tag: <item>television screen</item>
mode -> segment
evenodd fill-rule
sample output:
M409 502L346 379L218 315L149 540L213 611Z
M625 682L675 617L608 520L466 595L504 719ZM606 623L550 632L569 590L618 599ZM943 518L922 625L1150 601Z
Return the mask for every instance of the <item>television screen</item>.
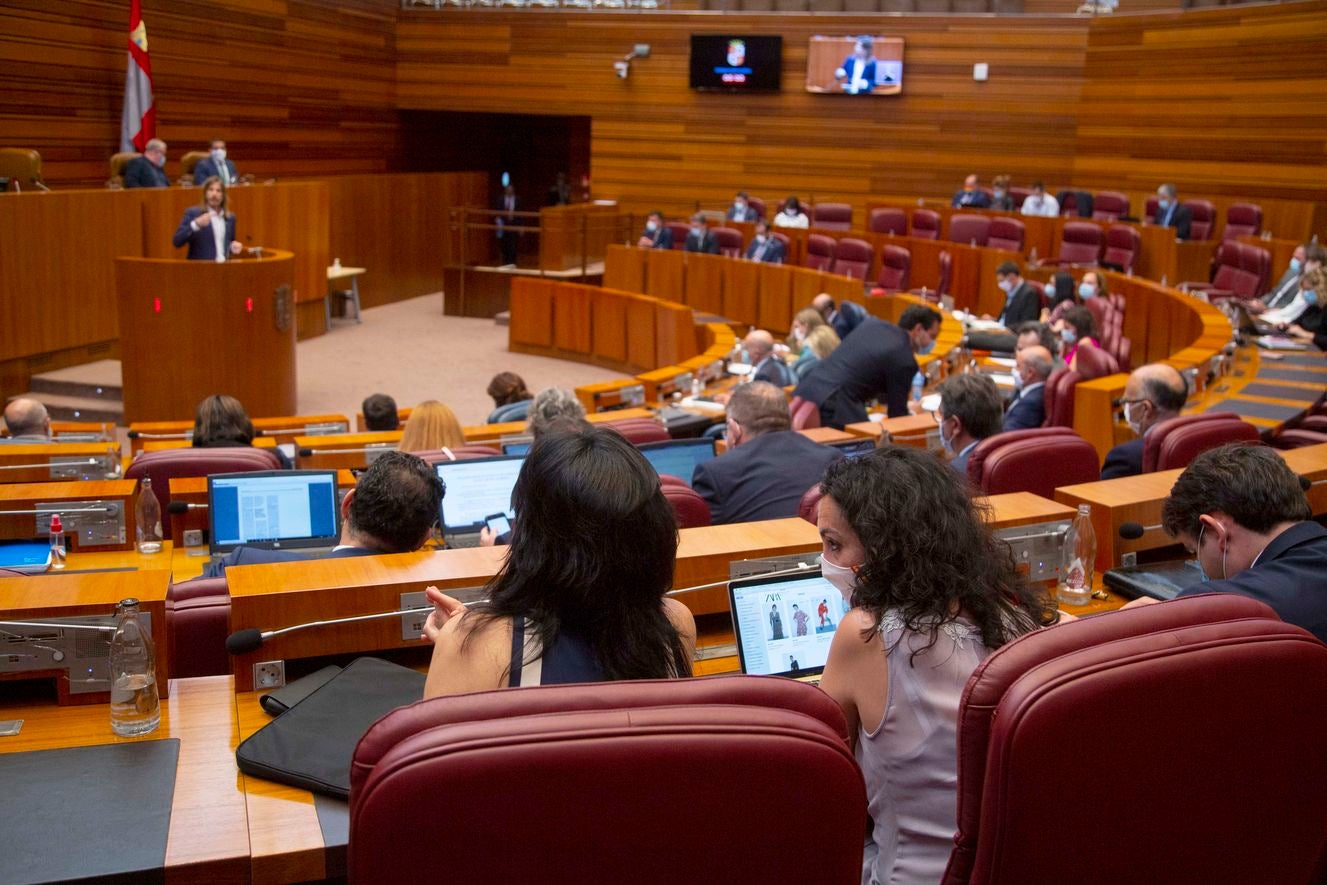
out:
M834 37L812 36L808 50L806 88L808 92L859 95L895 95L902 92L904 39L876 36Z
M690 72L690 85L692 89L740 92L777 91L780 87L782 38L778 36L722 35L693 35L691 39Z

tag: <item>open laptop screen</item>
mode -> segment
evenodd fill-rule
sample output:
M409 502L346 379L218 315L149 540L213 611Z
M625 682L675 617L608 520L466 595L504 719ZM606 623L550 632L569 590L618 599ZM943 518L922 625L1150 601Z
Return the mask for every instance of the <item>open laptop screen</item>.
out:
M441 508L441 520L446 534L477 532L484 526L486 516L497 513L505 513L511 516L511 495L525 457L489 457L484 458L439 462L435 469L446 484L446 491Z
M798 677L818 674L823 670L835 630L846 609L840 592L815 569L803 574L774 577L757 577L735 580L729 584L730 604L742 673Z
M659 474L666 474L678 477L690 485L696 465L715 458L715 440L704 438L691 439L673 440L642 444L638 448Z
M335 546L339 537L336 471L278 471L212 475L208 479L209 516L212 552L224 553L240 545L277 549Z

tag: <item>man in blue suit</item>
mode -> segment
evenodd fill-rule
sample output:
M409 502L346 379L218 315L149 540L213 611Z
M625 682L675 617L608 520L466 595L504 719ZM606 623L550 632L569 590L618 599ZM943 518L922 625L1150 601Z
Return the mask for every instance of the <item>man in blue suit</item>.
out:
M410 552L419 549L427 540L438 519L445 486L432 468L420 458L405 452L387 451L376 459L341 502L341 526L340 543L324 557L330 558ZM305 560L312 557L296 551L263 549L241 546L206 568L202 577L220 577L230 566Z
M789 368L780 356L774 352L774 339L769 331L754 329L744 339L743 344L753 370L751 380L767 382L781 388L791 385L793 381Z
M719 457L697 465L692 478L693 488L710 504L712 523L723 524L796 516L801 496L821 479L827 466L842 456L839 450L818 444L791 429L787 400L782 390L768 383L754 382L737 387L727 406L726 435L728 450Z
M1173 184L1167 183L1161 185L1158 189L1158 208L1154 221L1155 225L1176 228L1176 240L1190 240L1192 213L1188 207L1178 202L1176 189Z
M207 178L216 176L227 187L237 182L239 177L234 163L227 158L226 146L224 140L214 138L210 144L209 156L198 161L195 166L193 184L202 185Z
M776 238L770 235L768 222L761 220L755 223L755 235L746 252L746 259L758 262L780 264L784 263L786 251L782 242Z
M959 374L951 376L941 383L938 389L941 400L935 415L939 425L940 440L945 451L952 456L951 467L961 474L966 475L968 459L980 441L1001 432L1002 403L998 389L989 376L984 374Z
M123 176L123 185L126 189L141 188L170 187L170 181L164 170L167 147L166 143L159 139L151 139L146 144L142 155L133 159L125 166Z
M188 207L173 237L173 245L177 248L188 245L187 259L192 260L207 260L224 262L230 254L239 254L243 246L235 239L236 217L227 211L227 201L225 188L217 178L213 177L205 181L203 205Z
M700 213L696 213L691 220L691 228L684 243L684 251L711 254L721 254L717 236L709 229L706 217Z
M1014 375L1016 393L1004 416L1002 430L1008 431L1041 427L1045 420L1044 395L1045 384L1053 369L1053 358L1047 348L1037 345L1020 349L1017 353Z
M667 250L673 248L673 238L671 230L664 223L662 212L656 210L648 214L644 231L637 244L641 248L650 248Z
M853 302L844 301L836 305L832 297L826 293L821 293L813 299L811 306L820 313L825 322L832 326L842 341L867 318L868 314L865 308Z
M1122 399L1125 421L1138 437L1114 447L1107 453L1101 475L1102 480L1141 474L1146 436L1154 426L1162 421L1179 416L1188 397L1188 386L1184 376L1171 366L1163 364L1149 364L1134 370L1129 376Z

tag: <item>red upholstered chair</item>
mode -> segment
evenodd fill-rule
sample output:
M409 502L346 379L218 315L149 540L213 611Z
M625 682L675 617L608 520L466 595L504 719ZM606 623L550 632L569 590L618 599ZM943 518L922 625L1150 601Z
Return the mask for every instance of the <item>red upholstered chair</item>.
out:
M1143 473L1187 467L1194 458L1203 452L1227 443L1240 442L1259 442L1260 430L1231 413L1217 412L1181 416L1160 422L1152 427L1145 439L1142 466Z
M1131 359L1132 347L1132 342L1128 337L1119 337L1116 345L1111 351L1119 366L1120 371L1128 373L1132 371L1132 363Z
M1159 207L1159 202L1156 195L1150 195L1145 202L1145 221L1149 224L1154 223Z
M742 232L736 229L724 227L716 227L714 231L719 247L721 255L728 257L740 257L743 253Z
M882 247L880 268L872 295L883 295L889 292L907 290L910 268L910 252L905 248L888 244Z
M1327 415L1314 413L1316 414L1309 414L1298 423L1297 428L1322 433L1327 433Z
M1327 737L1327 705L1321 702L1327 678L1327 648L1302 629L1282 623L1264 603L1231 594L1209 594L1088 618L1027 634L991 654L968 679L959 709L957 835L942 885L1036 882L1123 882L1152 874L1188 882L1321 882L1324 836L1327 829L1327 758L1315 750ZM1045 821L1070 819L1087 809L1094 820L1148 820L1121 839L1078 839L1072 851L1046 851ZM1068 764L1072 748L1091 748L1092 765ZM1128 741L1101 740L1125 727Z
M279 469L281 465L273 450L241 447L225 448L182 448L140 452L125 472L125 479L136 480L146 476L151 478L154 492L161 505L163 537L171 541L171 521L165 518L170 501L169 479L184 477L204 477L215 474L258 471Z
M814 525L818 525L818 508L822 493L818 483L808 489L801 498L798 507L798 516Z
M950 217L948 238L951 242L981 246L986 246L990 234L991 220L989 216L973 214L955 214Z
M1030 188L1011 186L1008 189L1009 194L1012 199L1014 211L1020 211L1024 201L1030 196L1032 192Z
M916 209L911 212L910 225L910 236L922 239L938 239L940 231L940 217L938 213L932 210L922 209Z
M1140 235L1136 229L1128 225L1113 225L1106 231L1105 248L1101 261L1103 266L1111 267L1125 273L1131 273L1135 261L1140 251Z
M819 408L817 404L801 397L793 397L789 404L792 430L798 430L816 428L821 426Z
M1283 431L1270 440L1270 445L1274 448L1284 450L1327 443L1327 433L1297 428Z
M1080 376L1079 380L1086 381L1115 374L1121 370L1116 358L1103 347L1080 346L1076 353L1076 373Z
M783 253L785 257L783 263L787 263L787 257L791 255L792 243L791 239L788 235L771 230L770 235L781 243L784 249Z
M1112 191L1102 191L1096 193L1094 200L1093 219L1112 221L1129 215L1130 203L1128 196L1124 193Z
M868 230L875 233L890 233L901 236L907 235L907 218L904 210L897 208L883 207L871 210L868 220Z
M665 226L671 231L673 240L671 249L680 250L684 249L686 239L690 232L690 225L682 222L665 222Z
M648 418L633 418L609 422L602 425L619 433L636 446L645 443L665 441L671 439L666 428L656 420Z
M1088 310L1099 333L1103 333L1113 321L1114 310L1108 298L1093 297L1084 301L1084 305Z
M1073 190L1064 190L1057 193L1057 200L1059 204L1062 217L1078 217L1078 192Z
M767 204L763 199L755 197L748 197L748 203L751 208L755 210L758 219L763 219L767 218Z
M1003 249L1022 253L1025 240L1025 224L1019 219L1007 216L997 216L990 219L989 234L986 245L991 248Z
M708 503L693 489L680 480L676 482L662 482L661 488L665 497L672 508L679 528L687 528L709 526L712 522L712 516Z
M1056 489L1062 486L1097 481L1100 473L1100 459L1094 447L1070 429L1058 427L1044 427L997 434L981 441L970 454L967 466L968 478L986 495L1027 491L1054 500Z
M1248 300L1255 298L1265 286L1270 266L1270 253L1260 247L1234 241L1224 241L1219 248L1218 265L1210 283L1196 282L1186 282L1179 285L1182 290L1192 292L1205 292L1209 300L1217 301L1229 299Z
M828 271L833 263L836 250L836 244L833 238L819 234L809 234L806 243L806 255L803 265L814 270Z
M1096 266L1101 257L1104 241L1104 233L1099 225L1090 222L1068 221L1063 226L1058 255L1046 259L1046 264Z
M860 239L844 237L837 242L832 272L864 281L869 274L874 254L870 243Z
M1226 212L1226 220L1223 232L1223 240L1232 240L1244 235L1255 236L1259 234L1261 230L1263 211L1260 205L1251 203L1239 202L1230 204Z
M230 658L225 649L225 642L229 632L230 598L226 579L222 577L193 580L171 585L168 590L166 607L167 641L169 646L170 678L184 678L229 674L231 667Z
M1074 388L1080 379L1077 372L1058 368L1049 378L1044 389L1044 402L1046 418L1042 427L1061 427L1072 428L1074 413Z
M852 216L852 206L847 203L816 203L811 208L810 226L834 230L851 230Z
M861 773L848 746L845 721L836 703L814 686L776 677L737 676L514 688L441 697L397 709L373 725L356 746L351 769L348 878L352 881L432 882L440 869L455 882L622 882L662 876L672 881L787 881L844 883L860 881L866 798ZM401 855L402 821L410 821L419 837L408 860ZM814 843L804 842L813 821Z
M474 444L443 450L411 452L431 466L446 461L474 459L486 457L500 456L502 453L500 448Z
M1216 219L1216 211L1212 202L1204 199L1192 199L1180 201L1191 210L1190 240L1201 241L1210 239Z

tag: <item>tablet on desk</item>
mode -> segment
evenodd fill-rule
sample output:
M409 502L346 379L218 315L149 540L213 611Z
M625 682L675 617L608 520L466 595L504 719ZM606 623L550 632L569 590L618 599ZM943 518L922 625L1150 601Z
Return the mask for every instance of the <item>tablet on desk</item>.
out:
M29 574L41 574L49 569L51 562L51 554L49 541L24 540L0 541L0 567Z

